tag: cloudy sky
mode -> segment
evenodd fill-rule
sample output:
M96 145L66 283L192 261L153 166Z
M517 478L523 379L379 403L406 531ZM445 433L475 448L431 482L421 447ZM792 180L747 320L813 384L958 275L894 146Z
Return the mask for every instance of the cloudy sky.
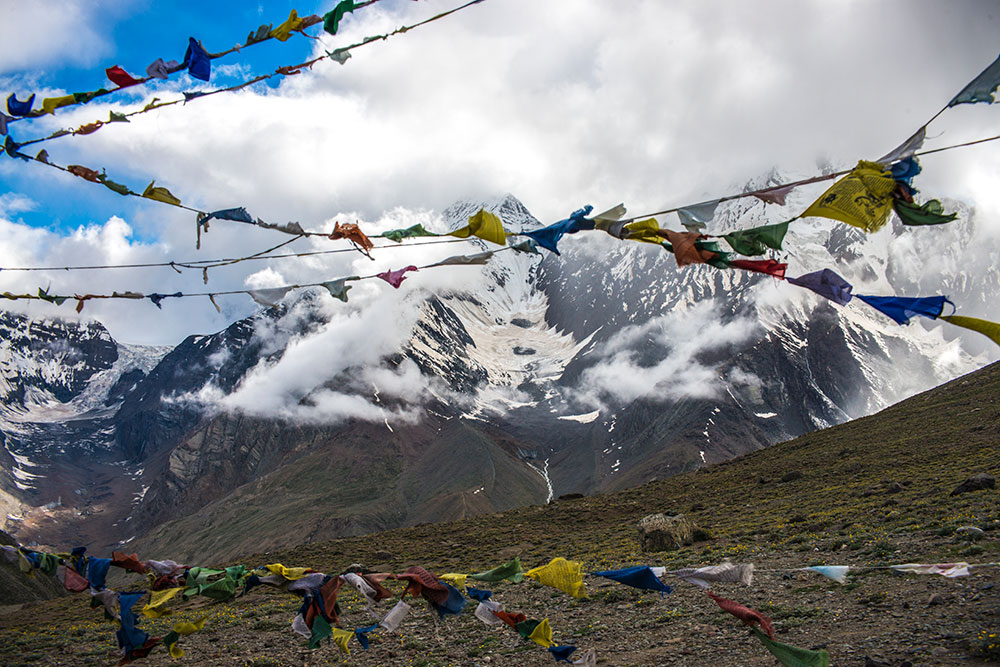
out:
M820 164L843 168L882 155L912 133L993 60L1000 49L1000 11L995 2L691 1L487 0L443 20L359 49L344 66L327 60L297 76L148 113L90 135L57 139L46 146L53 162L93 167L140 192L153 178L191 206L207 210L240 206L271 222L297 221L313 231L356 220L375 232L420 221L433 226L437 213L457 199L514 194L542 221L554 221L588 202L600 210L624 200L632 215L724 195L775 168L791 176L812 175ZM201 2L134 0L0 0L0 92L37 99L107 86L103 70L116 63L138 76L155 57L181 60L189 35L216 52L243 41L259 24L283 22L293 5L301 15L326 12L334 1ZM0 267L149 262L239 256L283 241L278 233L218 222L195 251L194 214L110 191L44 166L0 157ZM458 6L461 0L385 0L345 18L340 35L328 36L317 26L285 43L267 42L215 61L209 85L182 75L9 127L18 142L144 106L151 98L174 99L182 92L228 85ZM220 298L221 314L205 299L173 300L158 310L148 302L90 302L83 314L98 318L125 342L174 344L188 334L214 332L258 307L245 296ZM240 265L211 271L209 290L322 280L425 261L433 251L401 249L379 253L374 264L356 254ZM925 158L919 185L924 192L963 200L1000 220L1000 165L996 143ZM156 269L91 272L0 272L0 291L25 292L48 286L53 292L204 291L201 273ZM1000 107L966 104L948 111L929 128L928 149L1000 133ZM30 313L71 315L71 307L16 303ZM296 241L295 250L330 249L342 242ZM431 279L417 274L409 285L432 287ZM372 300L390 288L371 288Z

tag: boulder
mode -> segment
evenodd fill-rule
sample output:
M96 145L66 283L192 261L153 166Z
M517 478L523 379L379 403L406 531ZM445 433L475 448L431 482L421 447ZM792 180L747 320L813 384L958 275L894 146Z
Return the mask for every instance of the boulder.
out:
M996 485L995 478L985 473L978 473L968 478L954 489L950 495L952 496L964 493L987 489L994 489Z
M668 516L662 513L658 513L643 517L638 523L638 536L641 547L644 552L654 552L675 550L683 546L692 544L695 540L695 533L700 529L694 522L682 515Z

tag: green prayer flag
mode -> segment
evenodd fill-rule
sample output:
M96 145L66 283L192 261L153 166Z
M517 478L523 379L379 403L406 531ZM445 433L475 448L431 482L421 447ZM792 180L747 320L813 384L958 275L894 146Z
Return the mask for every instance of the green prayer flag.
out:
M899 199L894 199L893 206L895 211L904 225L915 226L934 225L947 223L953 221L957 218L957 213L944 214L941 202L935 199L929 201L922 205L918 205L914 203L909 203Z
M311 630L312 632L308 647L312 649L318 648L322 639L329 637L333 634L332 627L322 615L318 615L314 618Z
M519 557L515 557L514 559L504 564L484 572L469 575L469 578L480 581L489 582L497 582L508 578L516 584L523 580L523 569Z
M523 639L528 639L537 626L541 623L537 620L529 619L516 624L515 628L519 634Z
M825 651L814 651L795 647L769 639L766 634L755 628L751 628L753 632L769 652L773 654L781 664L787 667L829 667L830 663L829 654Z
M103 171L98 177L99 182L106 186L108 188L123 196L132 194L131 190L126 186L113 181L108 178Z
M345 13L352 12L357 8L353 0L343 0L336 5L334 9L324 15L324 30L330 34L335 35L339 27L339 23Z
M765 254L767 248L781 250L783 240L789 225L789 221L737 231L724 235L724 238L736 253L749 256Z
M114 122L130 122L125 114L114 112L116 111L109 111L109 123Z
M177 206L181 206L181 200L177 198L164 187L154 187L155 181L151 181L141 196L147 198L163 202Z
M416 224L404 229L397 229L384 232L380 235L383 237L398 243L404 238L421 237L435 237L440 235L428 231L420 224Z
M58 296L50 295L47 290L43 290L42 288L38 288L38 298L48 302L53 303L58 306L63 304L69 297L62 297Z

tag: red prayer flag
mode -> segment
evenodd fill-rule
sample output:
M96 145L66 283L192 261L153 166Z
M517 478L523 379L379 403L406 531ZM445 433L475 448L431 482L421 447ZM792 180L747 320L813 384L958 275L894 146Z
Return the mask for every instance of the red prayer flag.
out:
M716 595L709 591L705 593L714 600L720 608L738 618L746 624L751 626L759 624L762 631L766 633L769 639L774 640L774 630L768 617L758 612L731 600Z
M120 88L123 88L139 84L141 81L135 79L122 68L116 65L107 69L106 72L107 77Z
M747 270L764 273L776 277L784 280L787 264L778 262L772 259L762 260L747 260L737 259L729 261L730 266Z

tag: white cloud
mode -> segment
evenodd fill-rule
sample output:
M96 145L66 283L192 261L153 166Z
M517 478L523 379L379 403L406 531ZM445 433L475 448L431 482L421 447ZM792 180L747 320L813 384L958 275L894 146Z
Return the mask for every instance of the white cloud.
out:
M724 323L714 304L704 301L685 311L676 311L656 317L642 324L625 327L610 341L595 352L600 361L584 371L576 391L575 399L594 407L601 407L608 398L618 404L644 398L662 401L672 401L684 398L710 398L717 395L730 382L749 383L754 378L744 373L725 378L716 364L706 364L699 357L706 353L724 351L726 347L745 341L756 333L760 324L748 319L737 319Z
M91 0L62 0L55 2L44 0L25 2L18 0L0 0L0 13L3 17L0 27L0 75L72 59L79 65L92 65L111 50L108 35L102 33L107 27L107 8Z

